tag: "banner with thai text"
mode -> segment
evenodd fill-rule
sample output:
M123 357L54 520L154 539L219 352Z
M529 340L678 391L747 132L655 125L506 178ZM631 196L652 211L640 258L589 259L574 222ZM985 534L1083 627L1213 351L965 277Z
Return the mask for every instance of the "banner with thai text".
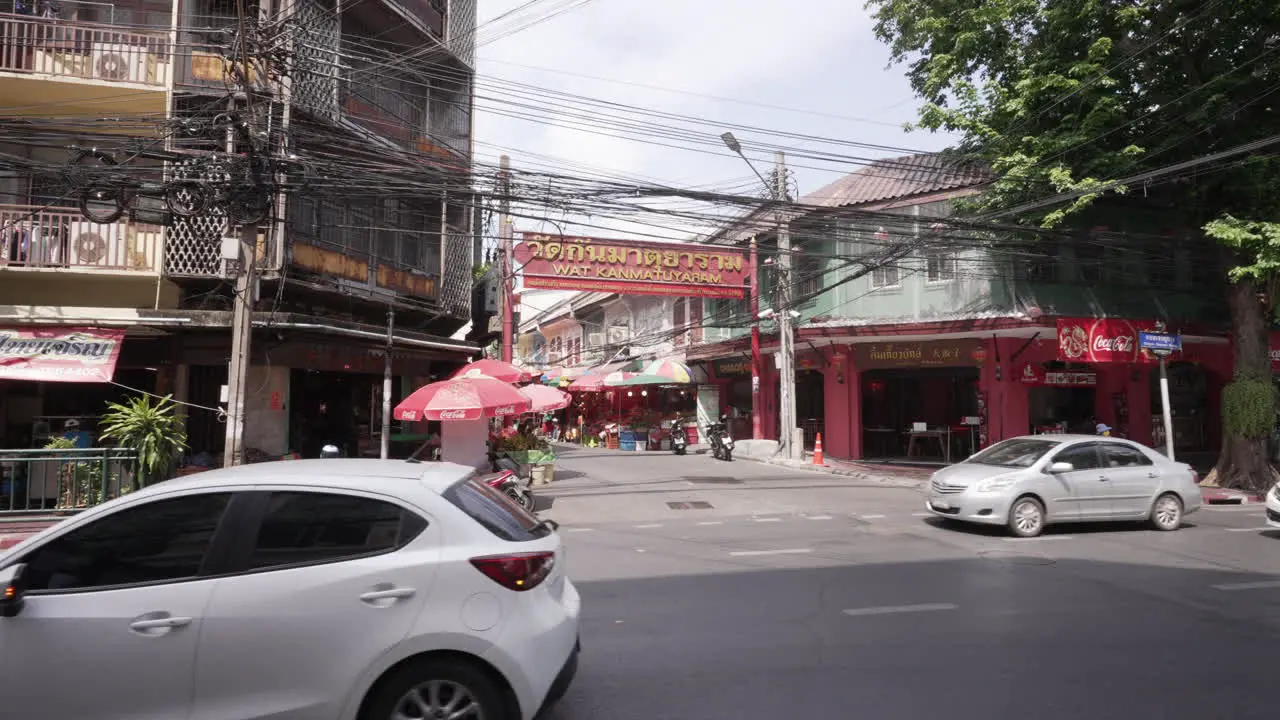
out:
M515 261L527 288L609 292L637 295L665 295L722 298L743 298L746 291L747 270L744 253L730 249L708 245L628 241L529 233L522 233L523 240L514 247Z
M46 327L0 327L0 379L57 382L106 383L111 381L125 335L124 329Z

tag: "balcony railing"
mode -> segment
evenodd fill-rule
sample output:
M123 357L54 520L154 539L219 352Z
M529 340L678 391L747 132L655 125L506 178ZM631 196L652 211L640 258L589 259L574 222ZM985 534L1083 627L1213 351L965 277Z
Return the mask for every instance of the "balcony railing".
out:
M150 272L158 272L164 230L159 226L122 220L115 223L99 224L85 219L79 211L68 208L47 208L38 206L0 205L0 269L62 269Z
M0 13L0 71L47 75L115 83L131 83L165 88L171 76L172 49L168 34L163 32L124 31L110 25Z

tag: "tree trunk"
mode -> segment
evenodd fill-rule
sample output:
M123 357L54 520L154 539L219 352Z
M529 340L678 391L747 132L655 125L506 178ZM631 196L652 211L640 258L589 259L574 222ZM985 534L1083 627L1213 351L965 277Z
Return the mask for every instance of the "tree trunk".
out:
M1234 379L1252 379L1272 382L1269 351L1269 300L1259 299L1259 286L1252 280L1247 279L1228 285L1227 301L1230 312L1235 353L1234 364ZM1206 480L1219 486L1265 493L1277 479L1269 458L1269 435L1250 437L1229 434L1224 423L1224 434L1220 456L1214 469Z

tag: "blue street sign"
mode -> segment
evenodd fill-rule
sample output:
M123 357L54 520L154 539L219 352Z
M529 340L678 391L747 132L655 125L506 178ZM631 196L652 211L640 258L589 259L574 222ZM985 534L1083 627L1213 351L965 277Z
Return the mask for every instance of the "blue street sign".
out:
M1140 332L1139 343L1140 349L1166 353L1176 352L1181 350L1181 340L1180 335L1154 332Z

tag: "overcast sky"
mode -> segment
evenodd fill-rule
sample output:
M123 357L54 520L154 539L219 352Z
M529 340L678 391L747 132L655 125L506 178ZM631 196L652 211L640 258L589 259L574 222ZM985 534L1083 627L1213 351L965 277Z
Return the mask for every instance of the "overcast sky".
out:
M505 151L515 167L583 176L591 172L670 185L711 187L741 195L762 192L759 182L742 160L719 144L718 134L729 124L922 151L945 148L946 137L920 132L905 134L902 124L914 119L916 104L900 67L886 69L889 52L876 38L860 0L589 0L495 0L478 0L480 16L476 132L478 162L488 165ZM852 158L892 157L903 153L734 130L759 170L767 174L773 161L772 149L750 151L752 142L786 146L800 153L818 151L840 155L838 162L793 157L789 165L802 195L860 167ZM704 123L646 117L627 109L613 109L652 129L654 123L683 128L685 138L641 138L634 132L592 123L593 131L555 126L582 122L555 113L568 107L540 91L501 85L506 81L709 121ZM588 218L546 214L555 224L521 219L516 230L555 230L557 225L567 233L620 237L632 230L687 240L687 225L655 217L639 227L598 217ZM510 101L545 108L545 116L525 108L513 109ZM654 143L685 145L706 142L701 147L669 148ZM567 12L526 27L551 13L567 8ZM515 112L531 116L520 119L502 115Z

